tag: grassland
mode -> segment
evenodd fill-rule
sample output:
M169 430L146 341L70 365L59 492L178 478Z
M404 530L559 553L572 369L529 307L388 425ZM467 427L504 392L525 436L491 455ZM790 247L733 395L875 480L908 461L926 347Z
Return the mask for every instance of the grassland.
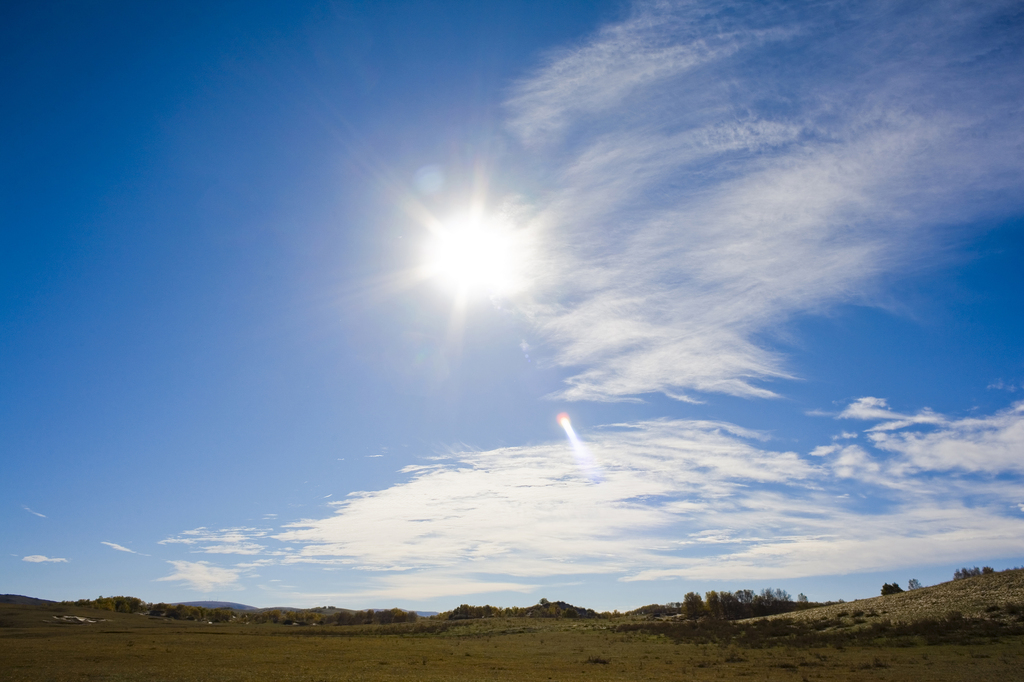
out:
M335 681L340 680L858 680L1024 680L1024 622L1014 576L998 574L919 591L772 618L730 623L632 619L593 620L509 618L415 623L385 626L309 627L196 623L53 604L44 606L0 605L0 680L221 680ZM950 614L948 599L978 604L976 610ZM917 605L895 620L900 604ZM931 600L930 610L919 604Z
M813 620L833 618L842 613L850 613L854 611L873 612L884 615L893 621L907 622L944 616L951 612L959 613L965 617L985 617L992 612L993 606L1024 602L1024 570L1008 570L950 582L926 588L880 597L839 604L833 604L801 613L785 614L778 617Z

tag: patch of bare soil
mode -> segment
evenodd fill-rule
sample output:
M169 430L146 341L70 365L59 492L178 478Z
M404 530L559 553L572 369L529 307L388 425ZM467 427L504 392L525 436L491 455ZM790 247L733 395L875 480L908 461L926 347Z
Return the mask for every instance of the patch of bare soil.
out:
M72 615L54 615L53 619L60 622L76 624L93 624L99 622L105 622L107 619L95 619Z

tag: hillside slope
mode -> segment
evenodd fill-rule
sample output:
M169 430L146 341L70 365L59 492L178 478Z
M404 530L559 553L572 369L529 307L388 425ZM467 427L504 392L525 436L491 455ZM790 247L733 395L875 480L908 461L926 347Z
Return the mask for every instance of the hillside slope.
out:
M35 598L22 595L4 594L0 596L0 604L36 605L55 604L56 602L49 600Z
M957 612L966 617L982 616L991 607L1013 604L1024 606L1024 569L1017 569L962 579L897 594L864 599L769 617L799 620L814 620L834 618L851 615L858 611L871 615L884 616L895 622L909 622L930 618L941 618L952 612Z

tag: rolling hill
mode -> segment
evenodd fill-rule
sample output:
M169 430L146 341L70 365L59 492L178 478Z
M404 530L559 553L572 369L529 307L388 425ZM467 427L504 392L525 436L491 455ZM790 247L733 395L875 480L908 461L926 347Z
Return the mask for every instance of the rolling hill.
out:
M912 622L930 618L942 618L953 612L968 617L979 617L1008 604L1024 606L1024 569L1013 569L939 584L901 593L830 605L804 611L775 615L768 618L783 618L797 620L815 620L842 617L857 611L870 615L884 616L895 622Z
M30 605L39 605L54 604L57 602L20 595L4 594L0 596L0 603L7 604Z
M175 602L171 605L176 605L193 606L210 609L220 608L241 611L257 611L262 609L258 607L232 602L220 601L194 601L192 602Z

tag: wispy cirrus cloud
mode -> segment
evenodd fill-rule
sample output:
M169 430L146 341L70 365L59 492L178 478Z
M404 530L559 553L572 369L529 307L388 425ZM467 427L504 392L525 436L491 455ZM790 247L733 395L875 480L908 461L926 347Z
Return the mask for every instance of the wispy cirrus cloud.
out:
M656 420L610 425L584 433L590 451L603 470L603 481L595 484L577 466L567 443L556 443L483 451L456 451L404 469L406 480L384 489L350 494L326 517L302 519L276 529L197 529L182 534L186 548L231 535L239 545L256 532L266 549L244 562L226 568L203 562L174 562L176 572L165 580L182 580L199 589L233 585L257 568L310 567L346 571L344 586L322 597L418 599L499 591L531 592L536 586L583 575L604 576L628 582L678 578L696 580L763 580L867 571L960 561L964 556L1011 557L1024 553L1024 475L1016 454L1024 450L1024 402L992 415L965 419L942 418L942 424L912 423L869 433L864 443L852 443L848 432L805 455L773 447L769 435L724 422L689 420ZM885 400L855 401L857 413L884 422L896 421ZM295 591L296 600L316 596Z
M41 513L35 511L28 507L24 505L23 504L22 508L29 513L41 518L47 518L47 516Z
M204 561L195 562L183 561L168 561L174 568L174 573L155 580L164 581L181 582L198 591L209 592L214 590L233 586L238 582L240 571L235 569L219 567Z
M1004 480L998 483L962 477L935 478L918 452L858 445L832 446L813 459L764 447L764 435L721 422L659 420L608 427L589 434L589 447L605 473L605 481L596 485L577 469L565 444L455 453L433 464L406 468L409 479L387 489L350 495L333 516L289 523L273 538L296 548L273 560L282 564L311 564L362 569L367 576L353 593L415 598L421 581L455 586L460 581L522 590L548 579L583 574L612 576L625 581L668 579L763 579L844 573L958 560L962 556L1019 555L1024 549L1024 520L1017 509L1024 491L1012 463L1000 459ZM978 420L979 446L1012 441L1024 416L1013 412ZM914 446L922 449L951 447L962 429ZM847 495L853 484L860 494Z
M42 555L30 555L23 557L22 561L33 563L66 563L69 561L65 558L53 558Z
M117 551L135 554L142 556L149 556L123 546L119 544L105 541L101 541L101 544L105 545Z
M352 495L331 518L291 524L275 538L302 548L289 561L341 561L374 571L460 568L524 577L578 572L584 563L586 572L624 572L648 542L639 531L673 524L677 511L706 504L688 498L727 492L743 480L780 484L809 477L813 469L794 454L763 452L729 433L730 425L708 422L655 422L618 427L589 444L595 458L600 459L606 482L596 485L577 469L571 452L563 444L459 454L449 463L411 469L412 481L383 491ZM703 470L705 475L694 479L693 470Z
M784 357L772 349L770 338L788 318L848 301L870 302L879 276L925 263L948 225L1019 210L1024 161L1024 116L1021 104L1024 64L1013 26L1013 3L761 3L639 2L629 20L604 28L582 46L553 54L545 65L517 85L508 101L509 129L529 151L548 190L533 206L531 229L547 254L536 260L530 299L519 302L554 349L554 362L577 371L559 397L577 400L630 400L651 391L690 401L696 391L771 398L766 381L792 376Z
M463 573L452 573L445 571L419 571L411 574L392 574L375 576L370 584L361 583L342 587L338 590L326 592L316 592L302 591L291 586L295 591L280 591L284 596L297 602L314 603L342 600L374 600L383 599L428 600L443 597L476 595L485 593L506 592L528 593L540 586L520 581L482 580L471 577Z
M982 472L992 474L1009 472L1024 473L1024 400L994 415L985 417L940 421L941 427L926 433L907 430L896 432L892 428L872 429L868 436L876 448L898 454L907 467L917 470Z
M555 141L568 129L579 125L580 119L602 116L644 95L651 88L670 83L682 74L722 60L745 48L793 34L796 28L777 25L753 31L737 22L710 32L694 17L696 13L678 3L675 11L663 11L667 5L640 7L632 18L622 23L605 26L592 41L578 48L559 51L544 69L520 83L507 103L511 116L508 127L531 146Z
M1006 383L1001 379L1000 379L991 383L987 386L988 389L1003 390L1007 391L1012 393L1017 391L1019 387L1017 385L1010 383Z
M261 528L239 527L215 530L203 527L182 532L178 536L162 540L157 544L181 544L189 546L192 551L213 554L230 554L253 555L262 553L266 549L266 545L255 542L266 537L271 529Z

